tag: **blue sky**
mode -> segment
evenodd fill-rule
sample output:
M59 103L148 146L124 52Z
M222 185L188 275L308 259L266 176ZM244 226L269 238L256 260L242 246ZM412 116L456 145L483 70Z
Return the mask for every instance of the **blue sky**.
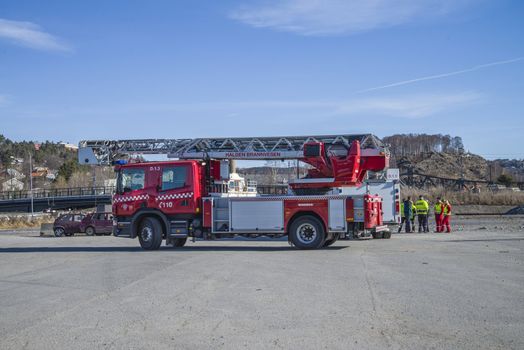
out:
M380 136L402 133L442 133L462 136L468 150L492 158L503 157L524 158L522 145L524 96L524 2L505 0L379 0L183 1L0 1L0 133L15 140L25 139L76 142L82 139L165 138L216 136L260 136L372 132Z

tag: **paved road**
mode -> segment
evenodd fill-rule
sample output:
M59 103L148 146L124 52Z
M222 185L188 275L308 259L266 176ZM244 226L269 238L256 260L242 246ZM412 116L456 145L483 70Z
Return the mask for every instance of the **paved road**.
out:
M482 230L474 232L463 231L450 235L396 235L391 240L341 241L330 249L315 251L298 251L289 248L285 242L197 242L179 250L165 248L156 252L141 252L136 241L111 237L84 237L58 238L30 237L30 233L0 235L0 349L222 349L423 349L524 349L524 232L499 232Z

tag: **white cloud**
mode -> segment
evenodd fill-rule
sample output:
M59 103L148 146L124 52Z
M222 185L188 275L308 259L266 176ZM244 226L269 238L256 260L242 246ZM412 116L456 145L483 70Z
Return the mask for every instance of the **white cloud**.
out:
M347 102L340 105L336 112L340 114L355 114L362 113L407 118L423 118L460 107L479 102L483 96L475 92L460 92L452 94L429 94L409 95L397 97L358 99Z
M507 60L488 63L457 71L450 72L422 77L417 78L413 79L396 82L376 87L365 89L357 92L360 93L367 92L400 86L414 83L422 81L438 79L462 74L479 70L495 66L508 64L518 62L524 60L524 57L519 57L513 59Z
M82 107L70 108L65 111L44 113L48 119L57 119L74 115L80 118L86 116L93 118L105 119L109 116L125 117L133 115L156 115L156 118L194 118L204 120L208 118L223 118L245 122L247 120L262 120L266 122L285 119L301 121L328 117L355 116L362 118L367 118L375 116L408 119L424 118L436 115L450 115L460 109L466 109L485 100L485 96L475 91L458 91L449 93L417 94L410 94L380 97L362 97L356 96L344 99L330 100L281 100L196 102L192 103L142 103L97 107ZM24 110L26 115L42 115L42 108L34 106L33 110Z
M316 100L274 101L214 102L187 104L158 104L129 107L134 111L138 110L147 113L174 113L179 112L190 113L213 112L232 118L263 114L276 115L288 114L292 115L298 111L301 115L327 116L332 115L376 115L411 119L428 117L433 115L480 102L484 96L476 92L464 91L455 93L439 94L414 94L391 97L351 98L340 100Z
M385 27L389 27L409 22L425 19L431 17L444 15L457 10L474 1L471 0L287 0L273 1L263 3L265 4L243 6L232 12L229 17L255 27L268 28L305 35L318 36L351 34Z
M16 44L27 47L40 50L57 51L71 51L70 47L64 43L58 38L50 34L45 32L37 25L31 22L13 21L4 19L0 19L0 39L6 39Z

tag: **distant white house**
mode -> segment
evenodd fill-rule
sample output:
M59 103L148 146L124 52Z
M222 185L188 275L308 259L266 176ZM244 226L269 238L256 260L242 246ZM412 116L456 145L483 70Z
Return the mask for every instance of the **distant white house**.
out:
M12 163L18 165L23 164L24 160L23 158L17 158L12 156L10 157L12 162Z
M59 143L64 146L67 150L76 151L78 150L78 146L77 145L64 142Z
M24 183L21 181L15 178L12 178L2 183L2 190L5 191L16 191L23 190L24 187Z
M116 187L116 179L107 179L105 180L104 181L104 187Z
M17 170L12 168L8 168L6 171L6 174L11 178L21 179L25 178L25 175L21 173Z

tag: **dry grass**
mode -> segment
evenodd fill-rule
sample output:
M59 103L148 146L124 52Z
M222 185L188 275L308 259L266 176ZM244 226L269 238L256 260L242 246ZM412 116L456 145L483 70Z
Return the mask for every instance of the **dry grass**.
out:
M435 203L437 197L449 200L452 204L465 205L516 205L524 205L524 192L515 192L505 191L497 192L485 191L480 193L460 192L449 191L443 188L434 188L426 190L421 190L402 186L401 193L403 197L411 196L413 200L420 195L422 195L428 199L431 203Z
M0 229L10 229L31 228L35 228L39 227L43 223L52 223L55 219L50 215L39 215L32 218L30 215L23 214L13 215L6 215L0 216Z

